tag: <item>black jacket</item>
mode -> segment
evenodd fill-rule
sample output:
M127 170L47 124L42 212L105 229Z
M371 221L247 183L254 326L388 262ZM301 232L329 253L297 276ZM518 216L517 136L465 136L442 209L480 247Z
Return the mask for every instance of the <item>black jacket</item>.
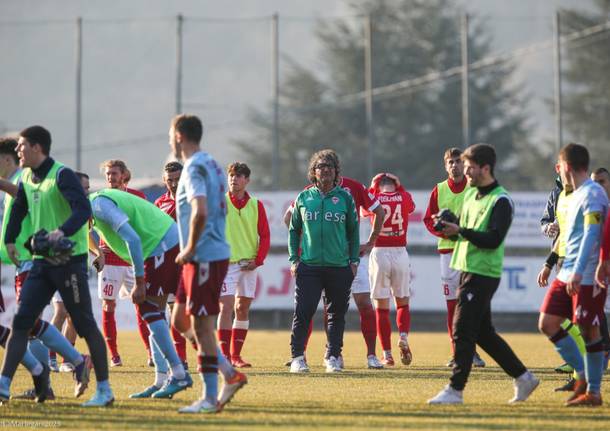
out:
M546 206L540 221L541 229L544 234L548 236L547 231L548 225L554 222L556 218L556 207L559 195L563 191L563 186L560 177L557 177L555 181L556 182L556 186L550 193L547 200Z

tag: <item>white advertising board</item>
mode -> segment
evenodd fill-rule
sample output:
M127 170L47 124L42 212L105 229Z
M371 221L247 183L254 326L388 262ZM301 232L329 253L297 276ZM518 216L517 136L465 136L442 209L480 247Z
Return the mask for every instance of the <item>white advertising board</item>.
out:
M536 283L536 278L543 259L537 258L506 257L505 261L504 270L500 286L493 300L493 310L504 311L536 312L544 296L545 290L538 287ZM294 279L290 276L288 256L274 255L268 258L265 265L259 269L259 281L257 289L257 296L252 305L253 309L293 309ZM445 300L442 294L439 275L440 271L440 264L438 256L411 256L412 289L411 310L441 311L446 310ZM368 262L364 261L363 266Z

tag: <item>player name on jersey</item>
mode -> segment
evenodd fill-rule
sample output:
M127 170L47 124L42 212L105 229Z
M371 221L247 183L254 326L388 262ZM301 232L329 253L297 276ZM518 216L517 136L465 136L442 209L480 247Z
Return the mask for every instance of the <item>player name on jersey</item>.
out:
M382 194L377 197L380 203L402 202L404 201L403 196L399 194L395 195L384 195Z

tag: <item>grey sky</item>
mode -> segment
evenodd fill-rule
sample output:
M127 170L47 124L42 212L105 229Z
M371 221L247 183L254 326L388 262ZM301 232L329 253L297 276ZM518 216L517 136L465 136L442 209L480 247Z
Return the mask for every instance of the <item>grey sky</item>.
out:
M132 169L135 178L157 178L168 153L167 132L169 120L174 113L175 16L180 12L187 18L184 30L184 71L183 92L184 110L201 115L206 126L205 145L224 165L236 157L247 162L248 155L238 154L230 146L231 139L245 135L245 112L248 107L262 108L268 103L271 92L270 51L270 15L277 11L280 15L281 53L312 69L319 69L318 44L313 33L316 17L324 19L351 14L345 2L336 0L285 1L278 0L184 1L139 0L102 2L67 0L58 1L0 0L0 56L3 64L0 82L0 133L38 123L50 128L54 138L53 155L68 164L74 164L75 131L74 50L75 20L80 15L84 18L83 93L83 170L101 179L97 166L103 159L122 157ZM531 0L478 0L462 2L470 13L486 16L498 51L508 50L549 38L551 34L551 18L556 6L586 7L591 2ZM537 136L552 136L552 120L544 103L544 97L551 97L551 52L522 58L516 78L537 94L531 105Z

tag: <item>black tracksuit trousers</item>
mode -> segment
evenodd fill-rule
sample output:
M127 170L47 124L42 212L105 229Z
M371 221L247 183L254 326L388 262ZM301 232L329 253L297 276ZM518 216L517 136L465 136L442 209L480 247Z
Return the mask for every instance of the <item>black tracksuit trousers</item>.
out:
M326 299L328 320L327 337L327 346L326 359L331 356L338 357L341 353L345 324L345 315L348 309L352 282L354 278L350 265L343 267L311 266L300 262L296 272L295 307L293 318L291 341L292 358L303 355L309 326L317 308L323 291Z
M500 279L471 273L461 273L457 295L457 303L455 311L453 326L453 337L455 345L455 363L450 383L452 388L460 391L464 389L471 370L476 343L496 361L507 374L515 378L526 372L526 368L503 338L499 336L492 325L491 306L491 300L499 285Z

